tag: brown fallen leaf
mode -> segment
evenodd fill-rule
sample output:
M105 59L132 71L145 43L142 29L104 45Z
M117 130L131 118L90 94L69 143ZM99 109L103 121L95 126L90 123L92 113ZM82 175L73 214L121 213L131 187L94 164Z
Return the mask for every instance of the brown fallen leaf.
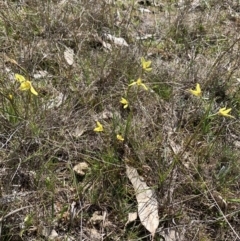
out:
M126 173L134 188L135 193L138 204L138 214L141 222L144 227L150 232L152 236L152 241L154 237L159 224L158 206L158 202L154 196L154 191L150 189L144 181L142 181L143 179L138 173L136 169L127 165L126 166Z
M73 65L74 61L74 53L73 49L69 48L67 48L64 52L64 57L66 61L69 65Z

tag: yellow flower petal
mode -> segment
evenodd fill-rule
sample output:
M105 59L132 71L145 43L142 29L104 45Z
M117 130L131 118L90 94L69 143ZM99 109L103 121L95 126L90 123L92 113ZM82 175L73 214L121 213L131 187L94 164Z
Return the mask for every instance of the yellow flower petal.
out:
M25 79L25 77L19 74L15 74L15 79L22 84L20 86L19 88L21 91L25 91L30 90L31 93L35 95L39 95L38 94L32 85L30 81Z
M124 109L128 107L129 103L126 99L122 97L120 103L121 103L125 106L123 106Z
M196 87L194 90L190 89L189 92L194 95L198 97L199 97L203 94L202 93L201 89L200 84L198 84L197 82Z
M146 61L142 56L141 61L143 70L147 71L151 71L152 69L151 67L150 69L151 61Z
M134 82L133 82L127 86L132 86L137 84L135 80Z
M136 82L138 86L142 86L145 90L149 90L148 89L145 84L142 83L142 79L140 77Z
M31 85L30 89L31 93L37 96L38 94L32 85Z
M136 82L136 83L138 86L142 85L142 81L141 78L138 78Z
M137 81L134 82L128 85L131 86L135 85L142 86L145 90L149 90L148 89L145 84L142 83L142 79L140 78L138 78Z
M29 81L25 81L23 82L22 82L19 88L22 92L23 91L30 90L31 86L31 82Z
M141 85L145 90L149 90L148 89L145 84L141 84Z
M19 82L21 83L26 81L25 77L19 74L15 74L15 79Z
M95 132L102 132L103 131L103 127L100 122L97 121L97 127L95 128L94 129Z
M124 141L124 138L120 135L118 133L117 138L119 141Z
M226 108L225 106L224 108L220 108L218 112L218 114L226 117L235 118L234 116L228 114L228 112L229 114L232 109L231 108L227 109Z

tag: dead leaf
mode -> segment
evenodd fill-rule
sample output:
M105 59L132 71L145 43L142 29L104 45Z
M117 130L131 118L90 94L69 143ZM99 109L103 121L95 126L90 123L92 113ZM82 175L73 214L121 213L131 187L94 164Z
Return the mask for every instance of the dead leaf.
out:
M73 65L74 61L74 53L73 49L69 48L67 48L64 52L64 57L66 61L69 65Z
M139 8L139 11L142 13L152 13L149 9L143 8Z
M110 41L114 43L116 45L123 46L127 46L125 47L129 46L126 41L122 38L120 37L116 37L110 34L104 34L105 38Z
M43 71L41 70L39 72L38 70L35 74L34 72L33 76L36 80L37 79L46 78L44 77L49 76L50 78L50 76L47 71Z
M90 218L90 223L92 223L94 225L104 222L105 218L106 218L106 214L103 213L103 215L100 213L102 212L96 211L92 214L94 215Z
M128 216L128 220L125 225L125 227L130 223L136 220L137 218L137 212L132 212L134 213L129 213Z
M89 168L89 166L86 162L82 162L74 166L73 170L80 176L85 176L86 173Z
M108 119L112 119L114 115L113 116L113 112L106 110L104 110L101 114L101 118L105 120Z
M138 204L138 214L142 224L151 234L152 236L152 241L159 224L158 207L158 203L155 197L154 196L154 191L150 189L144 181L142 181L143 179L138 173L136 169L127 165L126 166L126 171L127 175L133 186Z
M50 239L48 240L57 240L55 239L59 236L57 232L53 229L51 232L51 233L48 238Z

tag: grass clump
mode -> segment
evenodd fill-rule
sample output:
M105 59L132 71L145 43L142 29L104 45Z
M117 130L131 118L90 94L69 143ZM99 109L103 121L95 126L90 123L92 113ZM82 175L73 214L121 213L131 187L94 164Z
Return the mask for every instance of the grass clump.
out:
M0 240L153 240L138 217L129 222L128 215L137 211L136 194L126 174L126 164L135 168L147 184L154 192L158 203L160 222L154 240L168 239L171 232L183 240L238 240L240 235L239 224L239 142L240 127L238 122L240 101L239 94L239 38L235 35L238 28L237 5L231 1L210 1L202 3L163 1L160 7L151 1L143 2L71 1L23 1L19 3L8 1L0 9L0 41L1 45L0 80Z

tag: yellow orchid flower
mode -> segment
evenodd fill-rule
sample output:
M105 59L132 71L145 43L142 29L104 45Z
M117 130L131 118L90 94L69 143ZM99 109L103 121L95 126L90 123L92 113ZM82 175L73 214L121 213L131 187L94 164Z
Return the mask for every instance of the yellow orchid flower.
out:
M119 141L124 141L124 138L120 135L119 134L116 136Z
M143 70L147 71L151 71L152 69L151 67L150 69L151 61L146 61L142 56L141 61L141 62Z
M124 104L123 105L123 108L126 109L128 107L129 103L126 99L122 97L120 103Z
M230 115L229 114L232 109L231 108L227 109L226 108L225 106L224 108L220 108L217 114L221 115L226 117L235 118L234 116Z
M25 77L19 74L15 74L15 79L19 82L21 83L26 81Z
M21 91L25 91L30 90L31 93L35 95L39 95L38 94L32 85L30 81L25 79L25 77L19 74L15 74L15 79L21 84L19 88Z
M22 82L19 89L23 91L30 90L31 93L35 95L39 95L38 94L33 87L30 81L24 81L26 82Z
M133 82L130 84L128 85L130 86L137 85L138 86L142 86L145 90L149 90L148 89L144 83L143 85L141 78L138 78L138 80Z
M94 128L94 131L97 132L102 132L103 131L103 127L101 123L97 121L96 124L97 122L97 127Z
M198 84L197 82L196 87L194 90L190 89L189 90L190 93L198 97L199 97L203 94L202 93L201 89L200 84Z

